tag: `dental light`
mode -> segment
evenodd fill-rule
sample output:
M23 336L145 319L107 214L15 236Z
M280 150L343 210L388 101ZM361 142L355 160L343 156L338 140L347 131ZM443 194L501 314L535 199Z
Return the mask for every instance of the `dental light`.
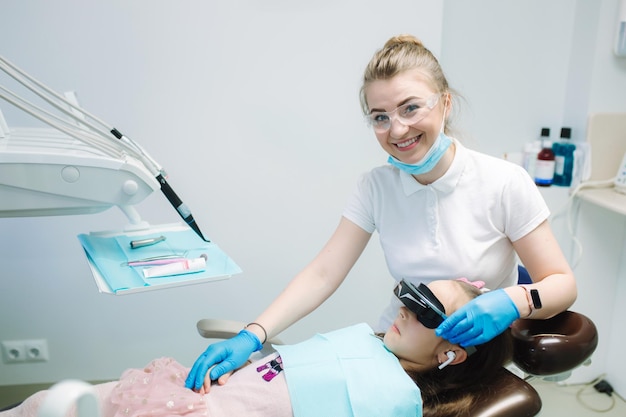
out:
M9 129L0 112L0 217L23 217L98 213L116 205L125 213L131 223L130 229L147 227L133 207L159 188L179 214L201 239L207 242L190 211L167 182L165 171L140 145L103 121L81 108L73 96L63 97L0 56L0 69L24 87L47 103L49 109L42 108L0 85L0 98L29 114L52 128L23 128Z

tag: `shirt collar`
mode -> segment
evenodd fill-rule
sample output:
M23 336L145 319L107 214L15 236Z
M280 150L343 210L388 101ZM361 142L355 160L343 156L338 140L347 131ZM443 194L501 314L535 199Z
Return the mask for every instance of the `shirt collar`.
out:
M432 188L442 193L449 193L453 191L459 181L466 164L467 158L467 150L454 138L454 143L456 148L454 158L449 168L443 176L432 183L428 185L424 185L418 182L412 175L400 170L399 171L400 178L403 189L406 196L409 196L416 192Z

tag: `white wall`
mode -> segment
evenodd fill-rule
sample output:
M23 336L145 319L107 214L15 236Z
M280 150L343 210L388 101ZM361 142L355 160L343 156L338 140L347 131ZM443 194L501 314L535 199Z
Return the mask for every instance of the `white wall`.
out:
M323 245L338 222L346 200L360 174L386 160L373 135L362 123L358 99L362 71L371 56L392 34L414 32L438 54L441 46L442 4L427 1L399 0L384 3L393 18L381 14L381 2L356 0L338 2L325 0L299 5L286 1L136 1L8 0L2 4L1 54L58 91L76 90L83 106L140 143L169 171L171 184L192 210L204 233L221 246L245 271L227 281L119 297L98 294L75 235L83 232L121 228L126 220L116 209L97 215L50 218L0 219L0 340L47 338L51 360L47 363L12 365L0 364L0 385L52 381L72 377L90 380L117 377L124 368L141 366L156 356L169 355L189 366L207 345L194 330L196 321L207 316L251 321ZM343 288L325 306L283 334L285 341L299 340L313 333L361 321L374 323L391 294L391 282L375 238ZM180 220L161 194L156 192L138 207L143 217L156 225ZM1 103L10 127L22 126L33 122Z
M450 81L468 100L462 120L465 137L475 148L496 156L521 150L524 143L538 138L542 127L550 127L553 140L558 138L561 126L572 126L574 140L584 140L584 126L588 101L588 87L591 82L588 69L593 63L591 59L598 25L596 18L600 3L592 0L514 1L481 0L469 2L458 0L447 0L445 4L442 59ZM580 14L586 14L586 19L581 23ZM571 109L583 109L577 113Z
M613 48L615 37L617 16L619 5L624 0L603 0L601 4L598 23L597 42L598 46L590 57L593 64L591 79L592 87L590 95L589 112L626 112L626 59L613 56ZM592 0L585 1L595 3Z
M50 348L51 362L26 365L0 365L0 385L52 381L71 377L89 379L116 378L124 368L139 366L156 356L170 355L189 365L206 344L195 332L195 322L204 316L251 320L316 253L332 231L358 175L386 159L361 122L357 98L362 70L372 53L391 35L408 31L420 37L440 57L452 85L468 98L460 126L469 145L495 155L518 149L546 124L557 129L580 109L625 111L617 91L624 88L624 66L603 52L612 27L605 24L615 12L618 0L561 0L444 2L414 1L318 1L302 7L276 0L259 5L253 1L210 2L90 1L7 0L3 4L4 23L0 26L1 54L58 90L76 90L84 106L141 143L169 171L172 185L189 205L203 230L239 263L245 272L227 281L119 297L98 294L75 236L82 232L120 227L125 220L116 210L90 216L0 220L0 340L47 338ZM343 287L320 309L284 333L283 338L292 342L319 331L363 320L373 322L388 299L389 278L375 237ZM154 194L138 207L143 217L154 224L177 221L176 215L162 196ZM11 127L31 123L1 104ZM577 38L586 40L589 64L581 67ZM586 90L573 95L571 85L584 85ZM618 67L609 74L604 68L610 63ZM581 27L582 11L589 17Z

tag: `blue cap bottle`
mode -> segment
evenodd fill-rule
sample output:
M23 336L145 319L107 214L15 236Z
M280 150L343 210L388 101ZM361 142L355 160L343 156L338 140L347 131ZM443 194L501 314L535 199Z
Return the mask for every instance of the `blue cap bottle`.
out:
M559 186L570 186L572 181L572 174L573 170L575 145L571 141L571 128L567 127L562 127L560 135L560 142L555 142L553 149L555 156L555 172L553 180L553 184Z

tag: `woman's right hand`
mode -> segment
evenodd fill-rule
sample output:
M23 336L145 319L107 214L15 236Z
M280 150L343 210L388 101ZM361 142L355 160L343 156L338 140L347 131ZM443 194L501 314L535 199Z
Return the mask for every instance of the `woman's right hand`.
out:
M262 345L258 337L253 333L244 329L236 337L210 345L202 355L196 360L187 377L185 384L186 387L195 391L199 391L204 387L208 392L208 387L205 387L205 379L210 367L209 377L212 381L216 380L226 373L231 372L244 365L252 353L262 349Z

